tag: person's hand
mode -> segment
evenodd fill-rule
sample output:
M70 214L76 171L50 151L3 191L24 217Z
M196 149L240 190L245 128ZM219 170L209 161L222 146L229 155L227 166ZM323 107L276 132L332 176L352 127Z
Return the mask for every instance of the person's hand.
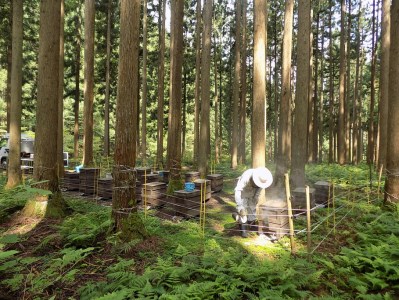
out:
M247 222L247 212L245 208L243 207L238 207L238 211L239 215L240 223L242 223L242 224Z

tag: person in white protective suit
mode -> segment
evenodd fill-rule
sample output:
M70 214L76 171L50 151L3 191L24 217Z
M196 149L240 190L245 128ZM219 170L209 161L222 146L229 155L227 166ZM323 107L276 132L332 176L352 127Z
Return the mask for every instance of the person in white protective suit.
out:
M239 177L235 190L235 199L237 212L233 213L233 217L238 223L243 237L247 237L248 223L253 223L256 219L256 209L262 189L266 189L272 184L273 180L271 172L265 167L261 167L247 170Z

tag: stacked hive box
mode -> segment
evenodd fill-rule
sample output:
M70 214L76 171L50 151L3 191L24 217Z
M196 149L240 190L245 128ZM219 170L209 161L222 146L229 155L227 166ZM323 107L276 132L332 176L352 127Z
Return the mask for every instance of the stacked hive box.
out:
M109 200L112 199L113 180L112 178L102 178L98 179L98 196L105 200Z
M142 185L141 193L142 199L142 203L146 202L147 205L153 206L157 206L164 205L166 202L166 184L162 182L151 182Z
M206 179L198 179L194 181L195 186L195 190L196 189L203 192L201 193L204 193L203 189L206 189L205 196L205 201L209 200L211 197L211 181Z
M174 204L176 215L184 217L184 218L195 217L200 215L200 209L201 203L200 190L195 190L190 192L182 190L175 191L173 196ZM172 199L172 197L169 198Z
M194 172L187 172L185 175L185 182L193 182L198 179L200 178L200 173L196 171L192 171Z
M62 187L70 191L78 191L80 182L79 177L80 176L79 173L69 171L65 171L64 176L62 183Z
M100 168L82 168L80 169L79 178L79 191L84 194L87 195L92 195L96 194L97 190L97 181L99 177L100 172Z
M166 183L167 185L169 182L169 174L170 172L165 170L162 170L158 171L159 180L162 182Z
M220 192L223 188L223 175L221 174L210 174L209 176L208 174L206 178L211 181L211 188L212 192Z
M263 233L262 229L266 227L266 223L268 229L267 233L275 235L278 239L285 235L289 233L287 203L281 199L282 200L276 199L278 200L270 200L265 202L265 204L259 206L260 215L259 222L259 233Z
M296 188L296 189L292 191L292 198L293 196L292 203L292 208L297 209L306 209L306 192L305 188ZM310 202L310 206L311 208L315 206L315 189L310 187L309 192ZM295 212L292 213L295 214Z
M319 181L315 183L315 200L316 204L328 204L329 200L330 193L331 183L324 181Z
M151 173L151 168L147 167L142 167L144 168L136 168L137 177L136 184L136 198L137 202L143 201L142 200L142 193L143 185L149 183L154 182L159 180L159 178L158 174L155 174Z

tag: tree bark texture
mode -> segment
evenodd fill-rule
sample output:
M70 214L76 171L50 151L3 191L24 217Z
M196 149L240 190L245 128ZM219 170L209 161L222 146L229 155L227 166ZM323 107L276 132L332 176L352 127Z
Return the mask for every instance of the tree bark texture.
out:
M23 35L23 0L13 0L12 10L13 8L12 35L12 52L13 50L12 58L11 81L11 99L10 120L9 124L10 128L8 167L8 179L6 187L11 188L15 187L21 183L21 162L20 158L21 148L21 124L22 102L22 57Z
M75 61L75 88L74 111L74 158L76 159L79 155L79 113L80 91L80 80L81 58L81 30L80 32L81 25L80 16L79 18L81 8L79 4L77 11L78 12L76 20L76 41L75 52L76 56Z
M299 187L303 187L305 183L305 171L307 143L307 115L308 109L309 83L310 45L310 26L311 22L310 13L310 2L307 0L300 0L298 8L298 20L299 24L298 33L298 58L297 75L296 88L295 111L292 135L292 169L291 176L294 186Z
M59 95L57 91L59 90L59 65L60 43L60 20L61 0L42 0L40 7L39 55L38 68L38 91L37 100L36 125L34 171L33 176L35 181L40 182L44 182L43 186L52 192L59 192L57 172L57 163L58 107Z
M64 144L63 146L64 116L64 71L64 18L65 20L64 11L64 0L61 0L60 17L60 42L59 40L60 45L59 64L59 87L58 91L59 95L58 106L58 124L57 147L57 167L58 177L60 178L64 177L64 163L63 152Z
M289 167L291 158L291 103L292 99L291 86L291 67L292 45L293 20L294 0L287 0L285 6L284 26L282 50L282 85L279 122L278 147L275 180L275 184L284 184L284 175L287 171Z
M399 77L399 0L393 0L391 8L391 16L390 39L391 43L389 57L390 57L389 64L389 92L388 127L387 156L385 195L385 201L399 203L399 124L399 120L398 116L399 112L399 83L398 85Z
M112 0L108 0L107 15L107 24L106 47L106 75L105 90L104 121L104 156L108 157L110 154L110 72L111 50L111 39L112 5Z
M265 130L266 118L265 110L266 104L266 40L267 42L266 12L267 0L254 0L254 45L253 88L252 122L251 130L252 168L265 167L265 145L265 140L266 134Z
M85 32L84 55L84 125L83 156L83 165L86 166L93 164L93 149L94 121L93 117L94 95L94 47L95 25L95 0L85 0L84 26Z
M242 22L241 29L242 27L241 44L241 76L240 80L241 86L240 100L239 123L239 132L240 136L239 138L238 161L239 164L245 164L246 158L246 108L247 86L246 76L247 72L247 20L246 16L247 12L247 0L242 0L242 9L241 18Z
M146 163L147 139L146 141L147 131L147 34L148 36L147 27L147 0L144 0L143 3L143 65L142 88L142 101L141 118L142 122L141 131L141 151L143 164L145 165Z

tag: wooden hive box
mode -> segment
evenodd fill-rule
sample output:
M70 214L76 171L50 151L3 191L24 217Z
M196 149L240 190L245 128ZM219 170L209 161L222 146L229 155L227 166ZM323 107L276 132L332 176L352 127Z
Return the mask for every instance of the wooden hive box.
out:
M97 181L99 177L100 173L100 169L98 168L82 168L80 169L79 178L79 191L82 193L86 195L92 195L96 194L97 190Z
M76 172L66 171L64 173L64 177L62 180L62 187L70 191L77 191L79 190L80 180L79 181L80 174Z
M211 198L211 181L206 179L198 179L194 181L195 186L195 190L196 189L200 191L201 191L201 187L204 188L206 188L206 194L205 199L208 200Z
M136 194L136 199L137 203L141 202L142 198L142 192L141 194L142 185L140 181L136 181L136 186L135 190Z
M111 178L99 178L98 181L98 196L106 200L111 200L112 198L113 183L113 179Z
M149 182L151 183L143 184L141 188L141 192L142 202L146 201L147 205L156 206L164 205L166 202L166 184L162 182Z
M140 179L139 179L142 184L155 182L159 182L159 175L154 173L149 173L151 174L147 174L140 177Z
M191 171L193 172L187 172L185 175L185 182L193 182L198 179L200 178L200 173L196 171Z
M186 218L195 217L200 215L200 205L201 207L200 198L200 190L195 190L188 192L184 190L179 190L174 192L173 196L174 200L176 215L178 215Z
M315 203L318 204L328 204L329 201L330 191L331 193L330 189L332 186L332 184L326 181L318 181L314 184L315 190Z
M260 214L259 220L260 226L265 225L267 228L269 233L274 234L278 239L285 235L289 233L289 223L288 225L289 220L288 216L287 203L282 199L275 199L267 201L263 204L259 206L259 210Z
M158 170L160 171L156 171L158 172L159 180L159 181L163 182L167 184L169 183L169 176L170 172L166 170Z
M211 188L212 192L220 192L223 188L223 175L221 174L210 174L206 176L207 179L211 181Z
M137 180L141 182L142 181L142 177L145 175L153 173L152 172L152 171L150 167L138 167L140 168L135 168L137 175Z
M292 191L292 208L295 209L306 209L306 192L305 188L297 188ZM315 205L315 191L314 187L309 189L310 202L310 206L312 209ZM296 212L294 210L293 214L295 215Z

